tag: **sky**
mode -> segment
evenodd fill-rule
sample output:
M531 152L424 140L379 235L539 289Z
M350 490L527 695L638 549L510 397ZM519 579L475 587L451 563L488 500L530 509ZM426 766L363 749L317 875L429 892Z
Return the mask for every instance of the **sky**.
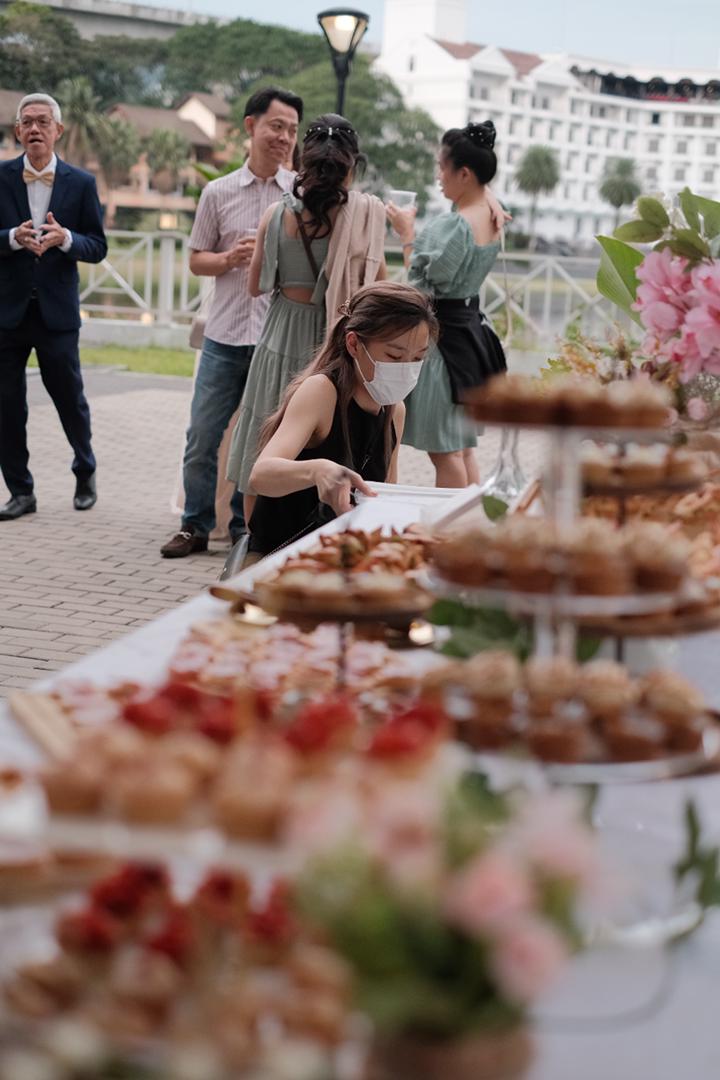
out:
M669 67L716 68L720 61L720 6L717 0L603 0L516 0L503 4L491 3L487 0L467 0L469 41L534 52L565 52L641 65L656 64ZM308 30L317 30L316 12L335 5L334 0L319 0L317 5L288 0L150 0L164 7L175 7L232 18L241 17ZM379 45L382 31L383 0L351 0L350 7L356 7L371 16L367 39Z

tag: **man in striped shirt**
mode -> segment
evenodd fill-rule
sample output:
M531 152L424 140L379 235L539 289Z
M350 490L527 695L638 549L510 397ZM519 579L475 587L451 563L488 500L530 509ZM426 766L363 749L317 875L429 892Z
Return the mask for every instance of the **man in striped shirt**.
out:
M209 535L215 525L215 499L218 451L225 429L241 401L254 348L267 312L269 297L251 298L247 288L248 269L255 243L255 233L265 209L291 190L295 174L282 167L292 156L303 111L302 99L287 91L272 87L258 91L246 102L244 124L251 141L250 157L241 168L208 184L202 193L190 239L190 269L194 274L216 278L195 385L183 464L183 479L185 499L181 530L160 549L163 557L178 558L207 549ZM230 533L233 544L245 530L241 492L235 492L231 505Z

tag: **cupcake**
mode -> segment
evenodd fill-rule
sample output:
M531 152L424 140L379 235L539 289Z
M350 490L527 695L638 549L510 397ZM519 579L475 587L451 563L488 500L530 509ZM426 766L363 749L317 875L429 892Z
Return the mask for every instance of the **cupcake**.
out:
M497 703L510 709L513 696L522 686L522 673L520 664L514 655L504 650L499 649L482 652L466 662L463 678L463 686L467 693L480 707L488 703Z
M578 682L579 674L578 665L567 658L558 656L546 658L535 657L529 660L525 665L523 673L529 708L532 713L539 715L548 715L552 713L556 705L573 697Z
M178 763L159 759L149 759L143 768L108 776L106 793L109 807L123 820L138 824L159 825L180 823L186 816L196 795L197 781L188 768Z
M594 719L603 719L617 717L632 706L638 699L639 687L623 666L612 661L596 660L580 666L576 693Z
M554 586L557 574L557 536L554 527L544 519L519 515L503 521L495 530L489 541L488 559L494 559L501 576L509 587L524 592L550 592Z
M516 740L517 734L513 723L511 706L504 702L489 702L479 704L476 714L457 723L457 731L459 739L473 749L479 751L492 751L504 749Z
M606 388L594 379L568 376L557 383L559 413L564 422L571 425L580 425L590 427L605 427L612 421L612 408L609 402Z
M273 836L280 825L287 810L291 784L297 768L297 756L282 739L264 735L258 735L244 739L229 755L213 793L214 815L219 825L233 837L266 838Z
M103 794L105 775L102 763L85 756L69 762L59 762L48 766L40 773L40 778L50 810L57 814L91 814L99 809Z
M442 577L462 585L481 587L489 583L493 575L493 571L487 560L488 545L490 541L490 528L451 534L439 541L433 548L433 560L435 568Z
M610 486L619 482L619 477L616 472L617 460L616 456L594 444L583 446L581 461L581 472L583 484L587 487L596 486L601 487Z
M624 550L634 566L635 581L639 589L653 591L673 591L678 588L686 574L687 564L691 550L690 542L681 534L672 532L667 527L656 522L636 522L626 526L623 532Z
M629 563L624 551L621 533L611 522L591 518L580 521L569 530L564 539L568 574L572 589L582 595L624 595L632 590L632 580Z
M619 427L660 428L666 424L672 402L670 393L666 388L643 377L609 383L607 390L608 399L614 411L615 425Z
M667 453L665 474L668 481L685 482L701 482L707 475L707 469L698 455L680 450L672 449Z
M651 486L659 483L664 478L666 460L664 447L637 447L629 451L626 456L618 458L618 469L624 483L629 487L638 486Z
M662 719L680 722L698 717L705 713L705 701L700 691L680 675L670 671L658 670L648 673L642 683L642 700L646 707Z
M607 724L604 731L605 741L612 759L616 761L628 762L650 760L662 755L665 741L665 732L662 724L652 719L637 717L624 717Z
M534 755L544 762L575 763L588 759L591 742L586 728L582 724L550 719L544 719L530 724L525 737L528 746Z

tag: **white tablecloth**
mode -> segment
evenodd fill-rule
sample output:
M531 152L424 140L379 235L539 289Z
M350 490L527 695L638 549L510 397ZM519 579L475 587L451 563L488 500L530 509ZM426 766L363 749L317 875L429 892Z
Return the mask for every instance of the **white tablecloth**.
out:
M714 1080L720 1073L720 916L712 914L690 940L668 952L658 949L594 951L578 959L557 991L544 1003L538 1018L538 1052L530 1080ZM161 680L169 657L192 624L221 614L226 605L204 593L107 647L89 655L41 685L46 686L59 679L87 678L103 685L120 679ZM716 777L605 789L599 806L604 819L621 834L624 829L634 836L647 829L649 842L668 844L668 863L679 842L683 803L689 794L698 802L707 836L720 839L720 778ZM668 663L695 681L712 704L720 706L720 633L684 638ZM400 528L418 519L426 501L406 494L368 501L324 528L330 532L350 527L369 529L382 525ZM36 750L17 728L6 708L0 705L0 763L36 761ZM239 575L231 584L247 588L274 563L281 563L289 553L315 542L309 537Z

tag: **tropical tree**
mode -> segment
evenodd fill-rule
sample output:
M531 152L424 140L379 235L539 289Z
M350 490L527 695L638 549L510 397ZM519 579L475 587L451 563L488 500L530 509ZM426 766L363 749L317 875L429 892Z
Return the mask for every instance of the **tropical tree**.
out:
M519 190L530 196L529 241L530 251L535 248L535 224L538 198L542 194L550 194L557 186L560 179L560 170L557 156L551 148L543 145L536 145L528 148L521 159L515 174L515 180Z
M643 191L636 170L636 164L633 158L611 158L606 163L598 190L601 198L615 208L615 229L619 224L621 207L633 204Z
M190 144L181 134L170 129L157 129L144 139L144 148L147 154L147 161L153 175L153 183L158 190L164 193L168 193L177 189L180 171L189 163L190 151Z
M137 161L140 153L141 141L136 129L128 122L120 118L112 118L103 116L96 135L97 157L108 188L114 188L126 182L131 168Z
M88 79L83 76L62 80L58 86L57 93L62 109L63 122L65 126L64 141L64 158L73 165L84 166L91 160L97 157L98 134L104 119L100 111L99 102Z
M54 95L63 79L81 75L86 67L82 56L86 45L78 31L68 18L44 5L14 1L0 15L0 86L8 88L39 88Z

